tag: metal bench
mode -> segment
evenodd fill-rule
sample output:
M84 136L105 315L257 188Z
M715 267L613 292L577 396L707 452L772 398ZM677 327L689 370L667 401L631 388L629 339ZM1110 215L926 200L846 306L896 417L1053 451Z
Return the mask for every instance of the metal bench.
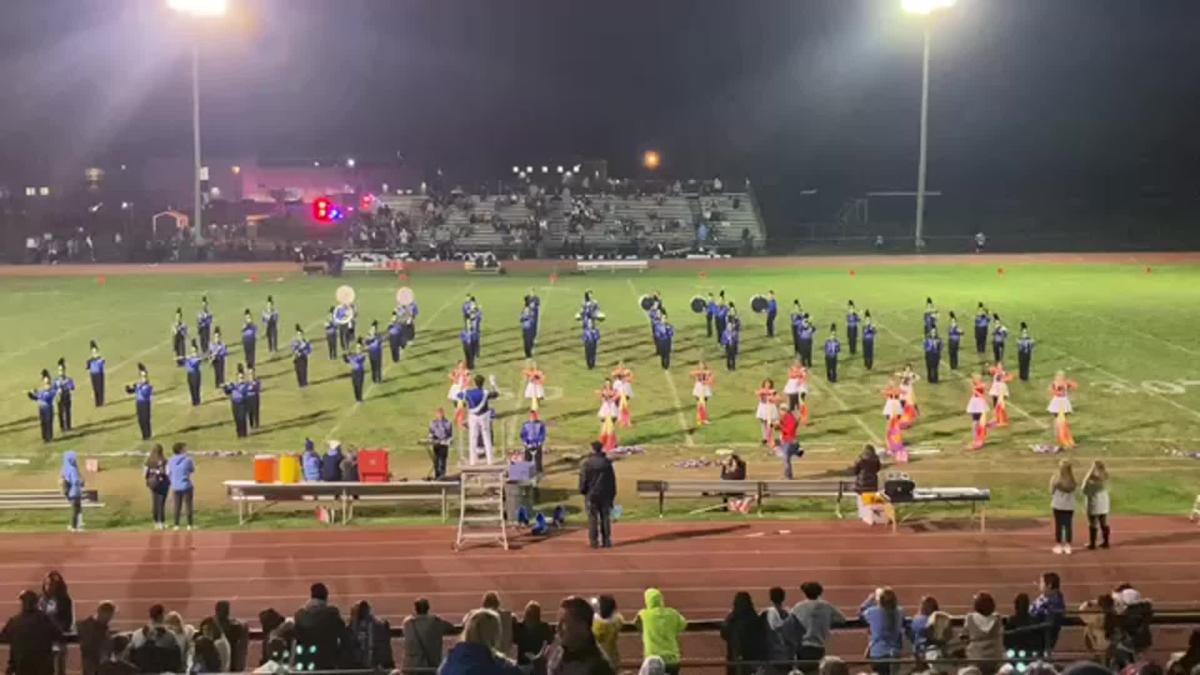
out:
M620 270L629 270L644 271L650 268L648 260L579 260L576 265L576 270L580 272L601 271L607 271L614 272Z
M834 498L836 514L841 517L841 499L848 492L852 493L852 482L839 480L779 480L757 481L707 480L682 479L678 480L637 480L637 492L640 497L657 497L659 506L659 516L663 516L666 497L688 498L719 497L724 499L751 496L756 499L758 512L761 513L762 504L767 497L788 498Z
M440 500L443 522L447 519L450 494L457 494L459 487L457 482L445 481L417 481L374 483L352 482L310 482L289 484L275 483L257 483L253 481L232 480L224 482L229 500L237 504L240 525L255 516L255 504L262 504L266 507L283 502L333 502L341 513L341 522L346 523L353 519L354 503L396 503L405 501Z
M17 489L15 490L0 490L0 510L37 510L70 508L70 503L63 494L61 490L47 489ZM100 500L98 490L94 489L85 489L82 494L81 503L84 508L96 508L105 506Z

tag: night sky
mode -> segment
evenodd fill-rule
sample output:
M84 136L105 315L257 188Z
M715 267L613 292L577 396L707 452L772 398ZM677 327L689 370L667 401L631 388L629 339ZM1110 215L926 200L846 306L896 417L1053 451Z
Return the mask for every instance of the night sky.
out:
M201 34L204 150L213 156L395 156L467 178L504 175L512 165L586 156L607 159L616 175L635 175L641 150L660 149L666 175L752 177L758 186L781 193L808 187L834 192L914 188L920 75L921 23L892 0L232 0L238 14ZM1195 0L963 0L933 24L930 189L1017 195L1049 189L1080 196L1152 188L1193 195L1200 191L1200 3ZM159 0L5 0L0 30L0 181L19 185L28 174L77 173L79 167L190 153L189 31Z

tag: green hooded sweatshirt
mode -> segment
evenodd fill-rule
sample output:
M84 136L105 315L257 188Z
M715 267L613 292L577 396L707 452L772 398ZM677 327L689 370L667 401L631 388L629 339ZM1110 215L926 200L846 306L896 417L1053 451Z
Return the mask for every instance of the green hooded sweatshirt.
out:
M644 592L645 609L640 610L637 616L641 627L644 657L658 656L667 664L678 664L680 660L680 650L677 637L686 629L686 620L676 609L665 607L662 592L651 587Z

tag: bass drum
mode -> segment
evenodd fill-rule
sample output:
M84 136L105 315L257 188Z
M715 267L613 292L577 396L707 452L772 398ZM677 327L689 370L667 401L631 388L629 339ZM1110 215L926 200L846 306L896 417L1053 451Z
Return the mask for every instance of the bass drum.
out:
M707 308L707 302L702 296L694 296L691 300L689 305L692 311L697 314L704 313Z
M766 312L768 307L768 302L767 298L761 295L754 295L750 301L750 306L753 312L758 313Z

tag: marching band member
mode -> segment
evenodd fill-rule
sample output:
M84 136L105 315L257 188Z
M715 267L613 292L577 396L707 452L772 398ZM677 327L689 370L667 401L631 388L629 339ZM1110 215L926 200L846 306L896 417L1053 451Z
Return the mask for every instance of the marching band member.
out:
M805 426L808 422L809 414L806 399L809 389L807 384L808 376L808 370L797 360L788 370L788 379L785 385L784 392L788 397L788 408L797 413L800 424Z
M633 374L631 370L625 366L622 360L611 373L613 384L619 395L618 400L619 422L621 426L628 427L632 425L631 418L631 400L633 396L633 390L632 386Z
M474 309L469 319L469 323L471 324L474 342L473 344L474 356L477 360L481 352L482 323L483 313L482 307L479 303L475 303Z
M840 351L840 343L837 337L836 324L832 323L830 327L831 334L826 340L824 344L825 363L828 382L837 383L837 362Z
M903 410L900 422L902 429L908 429L914 424L920 413L915 400L915 383L920 379L913 370L911 364L906 364L903 370L897 374L900 392L900 398Z
M476 306L476 301L474 296L468 293L462 305L462 314L464 321L468 320L471 316Z
M360 339L353 343L350 353L343 353L343 359L350 367L350 371L354 395L356 403L361 403L363 399L364 366L368 356L362 352L362 341Z
M732 320L722 319L718 324L723 328L721 342L724 346L726 359L727 370L731 371L736 370L736 363L740 339L740 321L735 318Z
M697 402L697 426L709 425L709 419L707 407L707 403L713 394L714 377L712 372L703 361L700 361L695 369L690 374L694 381L692 393Z
M267 303L262 313L262 317L268 345L268 350L272 353L278 352L278 330L279 314L273 301L273 296L267 295Z
M42 440L47 443L53 441L54 419L54 403L57 393L54 387L49 371L42 369L41 374L41 385L39 389L31 390L27 393L28 398L36 402L38 406L38 411Z
M404 324L399 310L395 310L392 315L392 319L389 323L386 330L389 349L392 362L395 363L399 361L402 349L406 340L406 328Z
M296 334L291 343L291 350L293 357L293 366L297 381L298 387L303 388L308 386L308 363L309 357L312 351L312 345L304 335L302 326L298 323L295 326Z
M1024 322L1020 322L1020 332L1017 344L1019 365L1019 374L1021 381L1028 381L1030 377L1031 359L1035 343L1029 333L1027 324Z
M245 373L243 365L238 363L234 382L225 383L220 387L229 399L235 424L235 430L237 438L244 438L248 436L247 414L245 396L246 392Z
M213 319L213 315L210 311L207 297L205 294L202 298L202 305L200 310L197 315L197 333L199 340L199 348L202 353L208 353L211 336L211 331Z
M416 330L416 321L419 314L419 306L414 297L413 301L406 306L406 311L403 312L404 318L403 324L405 329L404 334L404 341L402 347L415 340Z
M464 328L460 332L460 340L462 347L467 368L472 370L475 365L475 360L478 350L478 337L473 328L471 320L467 320L464 324Z
M432 448L433 458L433 477L435 481L445 478L449 447L453 438L453 424L447 419L443 408L439 407L436 411L436 417L430 422L428 439Z
M540 419L537 410L530 410L529 419L521 426L520 438L524 446L524 461L533 462L537 473L541 474L543 470L543 456L546 439L546 426Z
M244 357L244 361L247 367L253 368L256 362L256 343L258 328L254 322L250 311L248 308L244 310L244 320L241 335Z
M801 351L799 333L799 329L803 322L804 318L804 314L802 310L798 299L794 299L792 309L789 316L793 345L793 351L798 357Z
M126 386L125 390L127 394L133 394L135 398L135 406L138 424L140 429L142 440L148 440L152 437L151 410L153 387L150 383L147 369L142 363L138 363L139 378L137 382Z
M938 383L939 379L939 370L942 348L942 340L937 334L936 330L930 330L923 343L927 373L927 380L932 384Z
M976 350L979 355L983 355L986 350L987 338L991 320L990 313L983 303L979 301L977 309L977 313L974 322L974 331Z
M88 370L94 396L94 403L96 407L103 407L105 400L105 360L101 355L97 342L94 340L90 340L89 345L90 355L86 362L86 366Z
M1077 383L1067 378L1064 372L1060 370L1055 375L1049 389L1052 398L1047 410L1055 416L1055 429L1057 446L1062 449L1071 449L1076 445L1069 427L1068 416L1074 411L1069 397L1071 391L1077 389Z
M599 311L599 303L592 297L592 291L588 288L584 293L580 316L580 320L595 320Z
M1009 420L1006 403L1009 396L1009 388L1007 384L1013 379L1011 374L1006 372L1002 363L998 362L986 371L991 375L991 383L988 393L991 398L995 416L995 426L1004 427L1008 425Z
M949 314L950 324L948 330L949 366L951 370L957 370L958 366L958 358L961 339L963 334L961 328L958 326L955 314L952 310Z
M993 314L993 320L995 324L992 335L993 347L993 360L998 363L1003 361L1005 342L1008 334L1008 330L1001 320L998 314Z
M448 375L451 384L449 388L447 398L455 403L455 424L460 427L466 425L466 415L465 404L461 396L466 390L471 380L471 370L464 361L459 361Z
M714 315L718 343L723 344L724 337L728 321L729 308L726 302L725 296L725 292L723 289L719 292L719 296L715 310Z
M987 415L988 409L985 397L986 386L979 374L972 374L972 393L966 411L972 419L973 438L971 448L977 450L982 448L987 438Z
M870 311L869 309L864 312L864 320L862 330L862 341L864 366L866 370L871 370L873 367L875 348L875 341L877 329L873 323Z
M598 439L603 445L605 451L611 451L617 447L616 421L619 414L619 399L620 393L614 388L611 379L605 379L603 386L597 393L601 401L600 407L597 415L601 421L601 431Z
M72 399L75 388L75 381L66 374L65 358L59 357L57 364L57 375L53 382L54 386L58 393L57 410L60 429L64 433L70 431L72 427Z
M540 326L540 297L536 294L535 290L531 288L529 294L525 296L525 306L530 309L533 317L533 328L534 338L536 339L538 330Z
M674 334L674 328L669 322L666 312L664 310L659 321L655 323L653 329L662 367L664 370L669 368Z
M530 403L530 410L535 411L539 410L540 402L545 398L544 381L544 374L538 367L536 362L530 361L529 366L522 372L525 379L524 398L528 399Z
M923 316L923 334L928 334L930 330L935 330L937 326L937 310L931 298L927 296L926 303L926 307Z
M474 387L460 394L466 405L468 413L468 441L469 463L473 465L477 462L477 449L481 444L484 449L487 464L492 464L494 460L493 453L492 428L492 413L490 409L490 401L499 396L494 377L490 378L490 387L486 392L483 388L485 378L481 375L476 375L474 379Z
M249 429L256 429L260 428L261 396L262 385L260 379L256 375L255 368L251 366L247 366L246 371L244 388L247 422Z
M324 327L329 360L336 360L337 356L339 339L339 326L335 319L334 309L331 305Z
M367 337L364 341L364 345L367 351L369 363L371 380L374 383L381 383L383 379L382 357L383 341L382 337L378 331L378 320L373 320Z
M527 359L532 358L537 330L537 317L526 296L526 304L522 309L519 318L519 323L521 327L524 353Z
M594 319L589 317L584 319L582 334L582 338L584 346L586 367L590 370L595 368L599 340L601 336L599 328Z
M846 328L849 347L849 352L851 356L855 355L857 351L858 333L860 318L853 300L849 300L848 303L846 319Z
M757 399L756 418L761 422L762 434L761 444L768 447L775 447L775 428L779 421L778 398L773 380L769 378L762 381L759 388L756 392Z
M662 348L658 330L659 324L662 319L662 311L655 299L651 297L651 304L649 309L645 310L650 326L652 340L655 346L655 355L660 357Z
M707 295L707 301L705 306L706 326L706 337L712 338L714 334L714 323L717 310L717 303L713 294L710 291Z
M775 322L778 311L778 304L773 290L769 290L768 293L766 311L766 328L768 337L774 337Z
M901 400L902 391L894 378L888 380L888 385L882 391L885 397L885 403L882 413L886 421L886 428L885 433L887 452L899 461L907 462L908 456L903 439L903 428L901 424L904 406Z
M801 318L801 323L797 330L799 346L799 353L801 362L806 368L811 368L813 364L812 359L812 351L814 338L816 329L806 312Z
M208 354L213 369L215 386L219 388L225 383L225 367L228 354L228 347L223 343L220 328L216 327L213 332L212 340Z
M186 356L186 352L188 329L186 323L184 323L181 308L177 308L175 314L175 318L171 327L172 343L172 348L176 359L181 359Z
M194 339L191 342L191 350L188 356L177 360L177 363L185 368L186 378L192 407L201 405L201 373L204 360L199 349L198 341Z

